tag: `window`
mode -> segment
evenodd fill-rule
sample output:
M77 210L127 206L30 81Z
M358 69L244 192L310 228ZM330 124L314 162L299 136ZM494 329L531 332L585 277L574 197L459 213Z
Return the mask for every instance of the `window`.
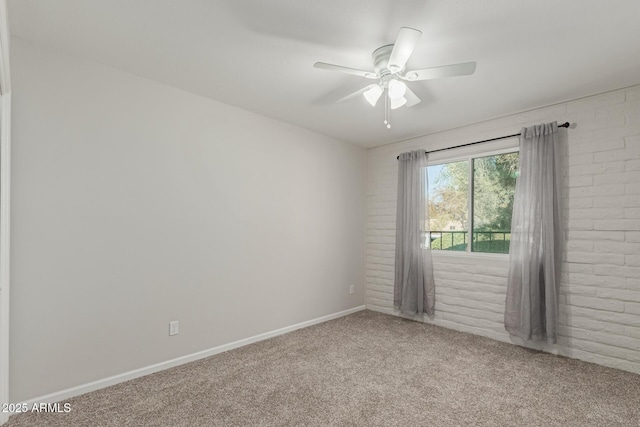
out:
M518 163L518 152L511 151L487 155L475 155L459 161L430 165L427 169L429 188L429 224L430 228L429 245L433 250L494 253L509 253L511 221Z

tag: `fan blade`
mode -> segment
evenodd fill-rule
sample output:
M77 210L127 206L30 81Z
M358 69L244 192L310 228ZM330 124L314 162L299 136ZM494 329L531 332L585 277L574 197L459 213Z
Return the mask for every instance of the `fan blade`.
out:
M399 32L397 38L390 56L387 68L393 73L396 73L402 70L405 66L410 56L414 50L422 32L412 28L402 27Z
M449 77L468 75L473 74L476 68L476 62L468 62L466 63L462 63L450 65L429 68L418 70L409 71L402 78L409 81L414 81L434 79Z
M404 105L407 107L411 107L421 102L420 98L413 92L407 87L404 97L407 99L407 103Z
M368 90L375 86L377 86L377 84L371 84L344 97L338 100L337 102L343 102L348 101L362 95Z
M317 68L331 71L335 71L353 75L364 77L370 79L378 79L378 75L374 72L372 72L340 66L321 62L316 62L313 67Z

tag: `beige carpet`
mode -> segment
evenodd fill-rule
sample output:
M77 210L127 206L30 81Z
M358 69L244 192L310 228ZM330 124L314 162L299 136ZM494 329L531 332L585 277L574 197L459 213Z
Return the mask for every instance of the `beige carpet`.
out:
M640 426L640 376L579 361L536 352L488 339L368 311L365 311L94 392L69 400L72 410L67 414L19 414L11 417L8 426L262 426L268 425L427 426L483 425L490 426Z

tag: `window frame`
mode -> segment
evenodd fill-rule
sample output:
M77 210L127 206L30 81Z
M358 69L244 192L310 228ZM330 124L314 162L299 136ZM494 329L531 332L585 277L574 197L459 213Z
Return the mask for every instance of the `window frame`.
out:
M473 234L473 204L474 200L473 195L473 159L516 152L519 153L519 138L513 137L504 140L482 143L483 147L474 146L462 147L440 152L429 154L427 162L427 167L463 161L468 161L468 179L469 184L467 202L467 208L469 217L468 224L466 231L470 237L465 251L432 250L430 247L432 256L441 257L468 257L489 258L501 260L505 260L509 258L509 253L471 252L471 242Z

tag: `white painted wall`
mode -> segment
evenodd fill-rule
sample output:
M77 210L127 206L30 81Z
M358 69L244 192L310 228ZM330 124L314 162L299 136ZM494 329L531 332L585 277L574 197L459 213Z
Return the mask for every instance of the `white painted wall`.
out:
M19 402L364 304L364 268L365 150L321 135L90 62L79 60L12 40L13 96L11 361L10 399ZM168 337L168 321L180 320L180 335ZM348 295L348 285L356 284L356 294Z
M568 137L564 144L564 199L567 248L561 285L559 330L560 336L557 346L544 346L544 350L634 372L640 373L640 85L629 88L493 120L373 149L368 151L367 204L367 308L397 314L393 308L393 282L397 177L397 154L414 149L436 149L518 132L521 127L551 121L576 123L576 128L568 130ZM436 284L435 324L508 342L523 343L511 339L504 329L503 318L508 257L439 253L433 252Z
M4 93L0 98L0 404L9 402L9 327L10 319L9 315L10 289L10 184L11 174L10 170L11 148L11 93ZM0 425L8 420L9 413L3 412L0 416ZM4 66L7 66L7 62L3 61ZM0 1L0 9L3 5ZM4 54L0 53L4 58Z
M11 132L11 90L8 17L6 0L0 0L0 404L9 403L9 321L10 281L10 186ZM9 414L5 412L0 412L0 424L4 424L8 419Z

